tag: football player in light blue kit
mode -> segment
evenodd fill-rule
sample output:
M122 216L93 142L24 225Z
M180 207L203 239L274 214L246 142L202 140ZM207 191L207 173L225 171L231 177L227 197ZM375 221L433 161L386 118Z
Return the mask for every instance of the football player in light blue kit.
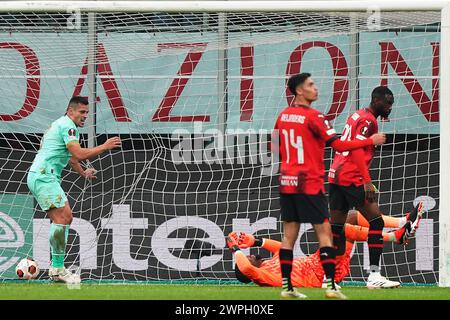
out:
M92 167L84 170L78 162L96 156L104 152L121 146L121 142L119 137L110 138L102 145L92 148L82 148L79 143L79 133L78 128L84 126L89 111L88 100L83 97L76 96L71 98L65 115L53 122L42 138L41 146L32 164L27 177L27 185L42 209L46 211L51 221L50 233L49 237L52 257L52 265L49 270L49 275L52 280L75 284L81 283L79 275L71 273L64 266L65 249L70 225L73 219L72 211L65 194L61 187L61 173L64 167L70 162L71 167L82 176L90 180L95 178L96 171Z

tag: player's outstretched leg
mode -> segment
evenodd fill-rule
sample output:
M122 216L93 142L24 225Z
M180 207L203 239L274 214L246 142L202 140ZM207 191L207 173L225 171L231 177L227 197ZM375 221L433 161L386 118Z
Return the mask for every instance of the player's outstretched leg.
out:
M403 227L398 229L394 231L389 232L388 235L392 235L390 236L393 237L393 241L398 244L402 244L406 246L408 243L410 236L412 235L411 230L411 223L409 220Z
M425 210L423 201L420 201L408 215L407 213L407 223L410 222L411 224L411 234L414 234L419 225L421 219Z
M63 282L69 284L79 284L81 281L80 276L72 273L64 267L65 250L69 232L69 227L72 217L72 215L70 207L67 202L63 208L54 208L49 211L49 215L52 221L50 228L49 238L51 249L52 261L52 265L49 270L49 275L50 279L56 282Z
M408 243L410 237L415 233L419 226L420 221L424 212L423 202L421 201L411 212L407 214L407 220L403 227L391 232L386 233L386 237L388 241L392 241L398 244L402 244L406 246Z

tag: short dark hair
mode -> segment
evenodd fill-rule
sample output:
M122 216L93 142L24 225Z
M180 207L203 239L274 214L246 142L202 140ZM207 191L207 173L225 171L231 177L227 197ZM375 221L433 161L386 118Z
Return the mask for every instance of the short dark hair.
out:
M88 105L89 103L88 99L85 97L79 96L75 96L70 99L70 100L67 108L71 107L73 108L77 108L80 104L84 105Z
M249 278L240 271L237 264L235 264L235 275L238 281L242 282L243 283L248 283L252 282L250 278Z
M296 96L296 89L297 87L305 82L307 78L311 77L311 74L309 73L299 73L301 74L297 74L290 77L287 84L289 89L294 96Z
M388 87L384 86L379 86L375 88L374 88L371 94L371 102L374 102L376 98L377 99L381 100L386 101L388 97L389 96L393 97L393 93L392 92Z

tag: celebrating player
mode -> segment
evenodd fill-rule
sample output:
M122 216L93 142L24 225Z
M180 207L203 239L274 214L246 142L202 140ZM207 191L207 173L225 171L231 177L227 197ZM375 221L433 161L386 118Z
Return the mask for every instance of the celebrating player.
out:
M399 282L388 280L380 274L380 259L383 249L383 241L382 232L384 224L375 196L376 190L371 181L369 167L374 155L374 146L367 146L363 149L359 149L348 152L336 152L328 176L330 184L329 194L330 198L330 208L332 228L335 246L337 247L337 255L343 254L345 250L345 236L343 229L348 210L353 207L362 213L369 223L369 235L368 240L370 271L367 283L367 288L387 288L399 286ZM358 111L348 118L341 139L342 141L356 139L363 141L372 135L378 133L378 125L377 120L379 116L387 118L391 112L394 101L393 93L387 87L379 86L372 90L371 101L368 107ZM417 224L417 220L409 222L412 230Z
M96 170L92 168L84 170L78 161L89 159L106 151L122 146L119 137L110 138L102 145L92 148L82 148L79 143L79 133L78 128L84 126L89 110L88 99L77 96L71 98L65 115L54 121L44 135L42 139L40 148L30 168L27 178L27 185L42 209L46 211L52 223L50 229L49 239L51 248L52 264L48 274L52 280L75 284L80 283L80 277L64 268L65 249L69 231L69 227L73 219L72 211L65 194L61 187L61 172L68 162L74 170L87 179L95 179Z
M293 289L291 281L291 275L293 256L293 247L297 239L300 223L311 223L316 233L320 248L320 258L326 277L327 288L325 297L332 298L346 298L334 285L335 263L336 250L333 248L331 228L328 220L329 216L327 203L324 193L324 152L326 143L340 152L384 143L385 135L377 134L366 140L344 141L339 140L335 131L321 113L310 106L318 97L318 90L309 72L292 76L288 81L288 87L295 96L293 103L282 111L278 117L275 126L275 132L279 132L280 179L280 194L281 220L283 221L284 233L282 244L279 254L283 284L282 297L291 297L304 298L305 296Z
M238 236L236 232L231 232L227 238L227 244L234 253L236 262L235 267L235 274L237 279L244 283L253 282L261 286L275 286L279 287L282 285L279 261L279 251L281 247L281 242L269 239L256 239L253 235L242 233ZM354 241L367 241L369 233L368 224L367 220L357 211L353 211L348 215L344 230L346 237L346 249L343 255L336 257L336 265L335 282L339 283L347 276L350 270L350 261ZM293 286L319 288L323 286L324 272L320 262L320 250L317 250L315 253L307 257L298 257L293 260L292 281ZM405 217L399 218L382 215L386 227L391 228L398 228L390 232L383 233L383 238L385 242L394 242L400 244L406 245L411 235L414 234L418 226L413 230L409 229L411 220L420 220L424 211L422 201ZM264 260L258 255L246 255L240 250L251 247L261 247L273 253L272 258Z

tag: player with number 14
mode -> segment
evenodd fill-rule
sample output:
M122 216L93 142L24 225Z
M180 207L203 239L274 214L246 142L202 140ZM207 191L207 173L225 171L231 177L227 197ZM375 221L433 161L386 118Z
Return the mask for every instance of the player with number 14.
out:
M337 289L334 282L336 250L333 246L327 201L325 196L324 183L325 168L324 163L324 156L325 146L329 145L339 152L348 151L372 145L379 145L385 143L385 136L381 134L376 134L365 140L345 141L340 140L324 115L310 105L318 99L318 89L310 73L302 73L292 76L288 81L288 87L295 97L291 105L287 107L279 114L275 126L274 134L279 133L280 181L280 203L281 219L283 223L283 235L282 244L279 254L282 277L282 297L304 298L305 296L294 289L291 282L291 276L293 256L293 248L296 241L301 223L312 223L319 243L321 264L324 270L326 281L326 298L346 299L345 295ZM274 152L277 146L273 146Z

